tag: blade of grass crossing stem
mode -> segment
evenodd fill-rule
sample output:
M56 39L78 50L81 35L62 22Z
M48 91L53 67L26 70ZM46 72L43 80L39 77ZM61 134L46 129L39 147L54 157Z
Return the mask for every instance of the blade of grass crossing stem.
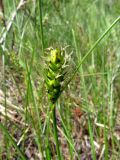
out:
M76 154L77 152L75 148L69 133L67 130L67 129L63 121L62 117L61 116L61 121L63 126L64 132L65 137L68 143L70 155L72 160L73 156L73 152L74 150ZM77 153L77 155L79 159L79 155Z
M73 144L73 147L71 147L71 146L68 141L67 141L70 154L71 159L70 157L71 160L73 159L73 153L75 149L73 149L74 145L74 141L73 143L71 135L68 129L68 126L67 128L64 122L64 121L66 118L64 120L64 117L62 113L62 108L63 110L62 105L61 107L59 103L57 103L57 108L59 108L60 116L61 121L64 132L64 133L69 140L70 140L71 144Z
M78 158L78 160L80 159L79 155L78 154L72 141L71 137L70 137L65 124L62 117L61 118L61 122L63 126L64 130L64 132L62 132L62 133L67 141L72 150L75 152ZM61 115L60 114L60 116L61 116Z
M22 160L26 160L26 157L25 156L19 148L16 143L12 137L8 132L6 128L0 123L0 128L4 133L6 136L10 141L15 148L19 154Z
M118 23L120 19L120 15L110 26L100 37L93 45L91 48L85 55L82 59L81 61L76 68L74 72L68 81L63 89L64 90L74 77L77 72L82 64L86 59L92 52L97 46L101 41L109 32L115 25L116 23L117 25L117 21Z

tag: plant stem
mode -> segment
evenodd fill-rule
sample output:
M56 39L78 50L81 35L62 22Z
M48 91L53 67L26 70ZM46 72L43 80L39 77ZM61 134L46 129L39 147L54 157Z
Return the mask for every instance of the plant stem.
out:
M52 112L53 114L53 123L54 129L54 133L56 144L57 153L58 157L58 160L61 160L60 150L59 146L58 135L57 125L56 116L56 107L54 105L54 108Z
M49 112L49 108L48 107L47 116L47 124L46 128L47 126L46 131L46 158L47 160L51 160L51 153L50 146L49 141L50 143L49 139L50 135L50 117L48 115L50 111Z
M40 28L41 36L42 50L42 54L44 51L44 39L43 30L42 17L42 2L43 1L39 0L39 4L40 18Z

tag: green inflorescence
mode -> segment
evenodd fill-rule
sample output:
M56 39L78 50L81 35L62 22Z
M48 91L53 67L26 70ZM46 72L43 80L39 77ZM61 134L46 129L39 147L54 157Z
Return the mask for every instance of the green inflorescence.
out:
M58 49L51 49L50 51L50 55L49 59L48 66L46 74L46 85L48 92L48 98L54 103L55 103L59 96L61 91L61 82L63 81L64 77L64 76L63 72L64 68L63 66L65 62L64 57L63 51L57 48Z

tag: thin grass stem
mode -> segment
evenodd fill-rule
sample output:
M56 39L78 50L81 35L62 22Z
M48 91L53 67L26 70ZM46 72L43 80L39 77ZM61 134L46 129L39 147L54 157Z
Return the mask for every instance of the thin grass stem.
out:
M61 160L60 150L58 138L58 132L57 127L56 114L56 107L54 105L54 108L52 112L53 116L53 121L54 133L56 144L57 153L58 157L58 160Z
M49 112L49 107L47 112L47 116L46 120L47 118L46 127L46 156L47 160L51 160L51 153L49 141L50 133L50 117L48 116Z
M44 51L44 39L43 30L42 17L42 2L43 1L39 0L39 6L40 20L40 28L41 36L42 50L42 54Z

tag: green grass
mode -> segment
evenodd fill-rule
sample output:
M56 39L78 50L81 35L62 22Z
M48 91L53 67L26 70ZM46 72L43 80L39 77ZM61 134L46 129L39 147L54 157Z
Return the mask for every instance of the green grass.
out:
M5 96L4 103L0 99L0 103L5 107L5 114L0 125L0 138L2 135L4 143L0 140L0 160L6 151L6 159L12 159L18 157L18 159L26 159L26 151L31 141L35 149L33 159L55 159L58 153L60 159L69 159L74 160L76 156L80 160L84 155L87 159L90 155L93 160L101 158L107 160L119 159L120 151L119 142L115 135L116 126L119 125L119 102L120 88L119 83L120 77L119 73L120 59L120 31L119 27L120 21L120 4L119 0L113 0L109 1L105 0L86 0L82 1L78 0L40 0L35 3L33 1L29 1L18 11L10 29L7 34L5 41L0 47L0 83L0 89L3 90ZM68 76L64 89L56 105L56 109L57 127L58 132L59 148L56 148L54 134L56 133L53 126L56 125L52 119L52 108L47 98L47 92L44 81L45 76L45 60L48 58L44 50L49 47L64 47L70 45L66 50L69 55L72 51L72 61L70 65L75 68ZM10 20L11 15L16 8L19 2L18 0L4 0L4 15L6 23ZM15 105L23 110L12 109L8 103L8 99ZM0 20L0 40L3 34L4 24ZM13 110L21 120L16 124ZM79 108L83 115L79 117L74 111ZM16 60L11 58L13 54L17 55ZM18 103L18 98L22 100ZM90 149L89 148L86 144L89 143ZM19 139L21 143L18 145ZM12 82L12 87L9 83ZM85 125L82 121L83 118ZM87 136L87 142L85 139Z

